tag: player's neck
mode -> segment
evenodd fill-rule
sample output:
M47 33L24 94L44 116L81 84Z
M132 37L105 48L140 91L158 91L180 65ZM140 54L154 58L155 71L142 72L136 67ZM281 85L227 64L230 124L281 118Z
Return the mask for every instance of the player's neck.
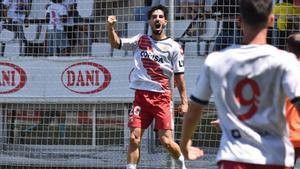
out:
M244 29L243 33L244 35L243 34L243 39L242 43L246 45L249 44L266 44L267 42L266 38L267 36L267 29L258 30L256 31Z
M159 41L157 40L162 40L167 38L167 36L163 33L159 35L155 34L152 34L151 36L153 39Z

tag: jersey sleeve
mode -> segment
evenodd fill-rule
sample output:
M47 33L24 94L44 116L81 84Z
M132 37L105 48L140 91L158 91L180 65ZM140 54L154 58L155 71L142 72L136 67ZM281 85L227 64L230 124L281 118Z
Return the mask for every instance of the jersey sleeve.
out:
M138 41L141 36L141 34L139 34L135 36L130 38L121 38L120 47L120 49L125 50L131 50L131 51L135 50L138 46Z
M207 104L209 100L212 93L212 90L210 84L210 77L209 68L206 62L204 62L206 63L202 66L201 71L196 81L196 84L190 97L191 100L200 104Z
M300 62L297 61L295 57L287 66L285 73L284 73L282 82L285 94L288 96L289 100L291 100L292 102L293 99L300 98L300 78L299 74L300 72Z
M185 70L184 65L184 53L182 47L176 42L175 41L176 45L174 45L173 62L173 66L174 74L184 73Z

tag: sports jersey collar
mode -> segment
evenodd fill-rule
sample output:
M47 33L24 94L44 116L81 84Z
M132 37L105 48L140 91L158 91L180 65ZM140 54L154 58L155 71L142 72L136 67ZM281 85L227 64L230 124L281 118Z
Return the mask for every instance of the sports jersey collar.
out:
M152 36L151 34L150 38L155 41L162 41L170 38L171 37L167 37L163 39L157 40L152 37Z
M236 45L242 48L250 48L254 47L267 46L271 46L268 44L243 44L239 45Z

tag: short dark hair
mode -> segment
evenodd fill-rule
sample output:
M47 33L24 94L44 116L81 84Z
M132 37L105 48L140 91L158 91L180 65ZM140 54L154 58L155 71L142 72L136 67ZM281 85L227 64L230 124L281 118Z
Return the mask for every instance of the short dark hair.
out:
M287 44L290 51L290 52L294 53L297 57L299 60L300 58L300 32L299 32L292 34L288 36L287 40Z
M268 21L268 18L269 16L272 12L273 5L272 0L240 0L240 14L242 18L245 22L246 23L251 26L252 24L254 27L258 27L260 28L266 25Z
M168 19L168 15L169 11L168 13L168 8L162 5L156 5L158 6L154 6L149 9L148 14L148 21L151 17L152 13L156 10L162 10L167 21Z

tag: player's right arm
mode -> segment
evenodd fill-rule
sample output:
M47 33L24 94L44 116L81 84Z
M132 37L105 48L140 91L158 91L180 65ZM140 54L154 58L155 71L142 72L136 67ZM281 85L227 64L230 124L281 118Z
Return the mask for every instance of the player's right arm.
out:
M197 79L197 81L194 89L190 97L191 101L189 102L188 111L184 116L182 131L182 133L180 143L180 147L184 156L186 158L190 160L194 160L198 158L204 154L195 153L195 151L191 151L191 146L189 146L190 139L192 139L193 132L196 130L197 125L199 122L201 118L203 112L203 107L209 103L210 95L211 97L212 91L210 85L209 69L207 63L208 59L207 59L201 69L200 74ZM200 152L200 149L198 149L198 152Z
M116 48L119 49L121 44L119 43L121 43L120 39L115 30L114 26L117 20L116 21L116 16L110 15L109 17L108 15L107 22L107 28L109 41L111 45L112 48Z
M186 159L191 160L195 160L202 156L203 156L203 152L201 149L194 147L191 146L191 139L193 134L196 129L197 125L201 119L203 106L191 100L188 108L188 112L184 114L184 117L182 131L180 142L180 146L182 153ZM194 149L197 151L192 151L192 149Z

